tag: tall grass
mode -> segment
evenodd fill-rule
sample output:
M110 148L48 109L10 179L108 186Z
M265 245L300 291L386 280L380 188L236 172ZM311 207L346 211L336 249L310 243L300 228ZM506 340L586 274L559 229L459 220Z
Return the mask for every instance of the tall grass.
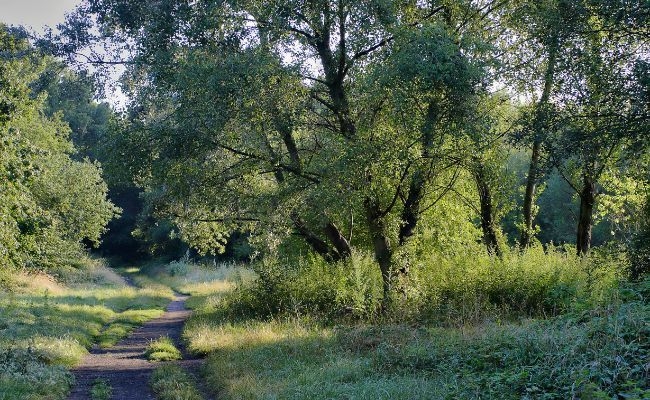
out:
M399 261L409 265L410 275L396 279L391 311L382 316L378 311L382 300L379 275L370 255L357 253L347 262L332 266L317 259L303 259L292 265L269 259L255 266L258 278L225 293L203 296L195 303L195 312L185 327L184 337L191 352L208 355L205 371L206 384L225 399L317 399L348 398L352 399L475 398L521 399L618 398L642 399L650 397L650 371L646 365L650 355L650 281L626 288L621 276L626 264L617 253L595 252L589 259L579 258L564 249L534 247L523 253L509 251L502 259L471 251L419 254L417 259Z
M224 399L325 399L338 398L361 399L440 399L463 398L510 399L585 399L608 398L645 399L650 397L650 371L647 364L650 354L650 280L638 285L619 288L610 292L607 302L592 303L590 308L584 309L579 305L564 314L546 319L521 319L515 322L485 320L461 326L437 326L429 324L322 324L312 318L278 317L268 320L253 318L232 321L219 309L230 305L232 300L203 304L188 323L184 335L192 352L209 355L205 369L206 383Z
M458 326L490 320L510 319L558 315L584 302L595 304L606 300L621 278L623 270L618 254L597 254L587 259L575 256L573 251L552 247L544 249L540 246L531 248L524 252L512 251L499 258L462 249L452 254L431 253L419 255L418 260L400 260L409 266L409 275L395 278L391 311L380 316L379 310L382 303L381 281L378 269L370 254L358 253L345 262L334 265L328 264L317 258L304 258L293 264L270 259L260 263L255 268L260 278L247 285L241 285L224 300L229 304L221 309L230 319L247 318L273 318L285 316L308 316L335 323L343 321L379 321L432 323Z

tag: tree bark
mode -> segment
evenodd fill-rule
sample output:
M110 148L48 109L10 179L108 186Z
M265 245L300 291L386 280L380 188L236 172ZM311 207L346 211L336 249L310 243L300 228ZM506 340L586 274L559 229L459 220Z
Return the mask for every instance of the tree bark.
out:
M342 259L342 256L326 242L319 237L307 227L306 222L301 218L293 214L292 219L296 231L315 252L321 256L328 262L336 262Z
M330 241L333 245L341 259L347 258L351 256L351 249L350 245L348 241L341 232L339 228L332 222L328 222L328 223L323 229L325 234Z
M484 167L480 164L476 163L474 174L480 201L480 212L481 226L483 234L483 240L490 254L494 254L500 257L503 255L499 244L495 227L493 205L493 201L490 187L486 179Z
M578 255L581 256L587 255L591 247L593 219L593 212L596 195L596 185L594 179L586 174L583 177L583 186L579 195L580 199L580 206L577 232L576 249Z
M533 237L535 212L533 212L535 195L539 176L539 166L541 155L541 149L543 130L544 110L548 102L553 85L559 43L556 38L549 50L547 65L544 78L544 86L542 94L536 108L536 113L533 125L534 133L532 151L530 164L526 182L526 187L523 204L523 223L520 240L520 247L525 248L529 246Z
M533 211L534 201L538 177L539 164L541 149L541 141L535 138L533 144L531 159L528 172L523 204L523 226L521 231L520 244L521 249L529 246L533 236L534 228L533 223L535 215Z
M407 198L404 203L404 207L402 211L401 219L402 223L399 233L399 244L403 245L409 237L413 236L416 227L420 217L420 206L423 195L425 182L421 171L416 171L412 177Z
M383 298L382 303L382 309L386 310L389 304L390 300L392 281L392 266L393 250L387 237L381 211L378 202L370 197L367 197L364 201L364 205L369 232L372 240L375 258L380 268L382 279Z
M420 207L424 194L427 181L425 171L421 168L415 171L412 175L408 193L401 216L402 225L399 234L399 245L403 245L409 237L413 236L416 227L420 218ZM435 123L439 114L438 106L433 99L428 107L426 119L422 129L422 149L421 154L423 159L429 159L431 156L431 150L433 146Z

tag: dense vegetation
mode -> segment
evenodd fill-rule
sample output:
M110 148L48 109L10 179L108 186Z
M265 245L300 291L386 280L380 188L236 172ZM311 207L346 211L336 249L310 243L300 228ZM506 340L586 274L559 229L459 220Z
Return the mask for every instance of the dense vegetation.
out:
M648 277L650 263L650 7L646 0L434 0L430 1L172 0L84 0L57 30L29 42L23 29L0 27L0 225L1 306L13 311L16 275L39 270L65 281L88 269L88 246L100 247L97 254L135 263L152 256L166 261L151 263L135 280L141 285L162 284L189 295L196 312L184 330L189 350L208 356L204 376L208 388L227 398L645 398L650 397ZM151 382L161 398L176 397L176 388L191 398L201 397L190 377L174 367L162 367ZM118 84L129 100L119 113L93 99L93 93L106 86L116 64L124 68ZM31 305L0 325L15 341L36 333L10 330L36 311ZM178 359L173 343L152 343L151 359ZM93 330L71 338L83 347L102 338ZM218 259L246 262L247 268L216 268ZM42 363L61 364L55 357Z

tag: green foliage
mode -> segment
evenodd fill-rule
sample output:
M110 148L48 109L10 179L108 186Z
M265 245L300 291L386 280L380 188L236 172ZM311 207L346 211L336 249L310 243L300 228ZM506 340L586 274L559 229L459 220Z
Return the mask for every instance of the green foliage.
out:
M588 259L583 259L561 248L534 246L522 253L508 252L500 258L490 256L476 243L476 249L461 249L445 254L424 251L417 253L419 257L408 259L409 275L397 280L391 312L384 316L391 320L429 322L454 326L499 319L557 315L572 309L577 303L598 304L604 301L624 274L627 261L616 252L598 252ZM225 304L216 311L223 319L269 318L281 316L307 316L332 322L347 319L373 321L380 315L382 292L371 255L355 253L348 261L332 265L316 257L300 260L296 265L267 259L253 266L259 278L247 285L241 285L221 300Z
M0 49L5 54L0 62L3 79L8 81L2 87L0 96L8 102L12 111L4 115L0 128L0 258L2 264L19 268L46 269L65 265L83 258L83 240L98 243L107 223L119 210L106 199L107 187L102 179L100 166L87 160L73 160L74 148L68 137L70 129L57 113L50 117L45 115L44 95L32 94L30 86L40 75L49 60L35 52L24 38L0 25Z
M100 379L96 379L93 383L90 392L92 400L109 400L112 395L112 388L107 380Z
M172 340L168 337L162 337L154 341L150 342L145 351L145 355L149 361L172 361L182 359L182 355L180 351L176 348Z
M167 364L157 368L153 373L150 382L151 387L156 394L158 399L163 400L202 400L203 398L197 389L194 380L179 366L171 364Z

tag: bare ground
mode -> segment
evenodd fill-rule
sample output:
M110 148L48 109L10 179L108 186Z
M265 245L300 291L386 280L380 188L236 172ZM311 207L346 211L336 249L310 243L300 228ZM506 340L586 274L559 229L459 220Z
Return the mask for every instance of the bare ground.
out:
M192 312L185 308L185 301L188 296L176 295L174 299L168 306L166 311L162 316L147 323L133 332L125 339L110 348L105 349L93 348L88 356L72 371L76 378L76 384L72 389L69 400L80 400L91 399L90 391L96 379L105 380L112 388L112 399L121 400L146 400L155 398L148 384L151 373L161 363L156 363L146 360L144 353L149 343L162 336L169 336L183 353L185 359L176 362L195 376L203 360L189 357L184 349L180 340L183 324Z

